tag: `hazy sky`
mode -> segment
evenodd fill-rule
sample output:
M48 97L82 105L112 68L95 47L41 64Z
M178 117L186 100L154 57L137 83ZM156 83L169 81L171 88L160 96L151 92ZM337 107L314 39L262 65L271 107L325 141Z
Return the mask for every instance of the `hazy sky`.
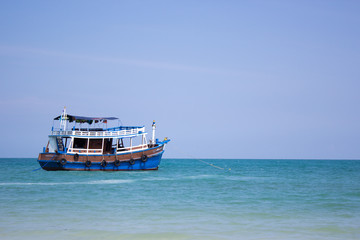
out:
M305 158L360 159L360 1L204 1L0 1L0 97L1 123L0 157L36 157L46 143L53 119L66 106L69 113L88 116L116 116L126 125L146 125L149 131L153 119L157 120L157 137L172 139L166 150L164 158Z

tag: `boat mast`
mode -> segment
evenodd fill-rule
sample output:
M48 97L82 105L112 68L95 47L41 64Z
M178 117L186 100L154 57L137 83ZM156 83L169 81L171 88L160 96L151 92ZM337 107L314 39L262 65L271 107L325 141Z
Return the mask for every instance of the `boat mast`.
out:
M66 107L64 107L64 109L60 119L60 129L64 131L66 131L67 118L66 111Z
M156 130L155 120L153 120L152 129L152 144L155 144L155 128Z

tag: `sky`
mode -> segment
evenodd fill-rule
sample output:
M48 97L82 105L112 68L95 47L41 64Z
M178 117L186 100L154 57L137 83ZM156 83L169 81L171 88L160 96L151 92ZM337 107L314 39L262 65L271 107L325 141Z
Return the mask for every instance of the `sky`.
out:
M310 159L360 159L360 1L207 1L203 0L191 1L37 1L0 1L0 107L1 119L0 157L24 157L35 158L46 144L54 118L60 114L65 105L69 114L88 116L118 116L124 125L145 125L150 133L152 120L156 120L158 139L171 138L164 155L165 158Z

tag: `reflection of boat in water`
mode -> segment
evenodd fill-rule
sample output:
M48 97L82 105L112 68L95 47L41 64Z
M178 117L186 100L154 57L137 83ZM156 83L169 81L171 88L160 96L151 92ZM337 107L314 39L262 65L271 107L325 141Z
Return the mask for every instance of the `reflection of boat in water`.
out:
M66 114L66 108L63 113L53 120L60 120L60 128L56 129L52 128L48 143L43 152L39 154L38 161L41 167L46 170L51 170L102 171L141 170L157 170L166 144L170 141L166 137L163 141L155 140L155 120L152 125L152 139L147 143L145 126L123 126L119 124L115 127L107 128L107 122L118 119L113 117L86 117L70 115ZM86 124L87 128L83 128L83 124Z

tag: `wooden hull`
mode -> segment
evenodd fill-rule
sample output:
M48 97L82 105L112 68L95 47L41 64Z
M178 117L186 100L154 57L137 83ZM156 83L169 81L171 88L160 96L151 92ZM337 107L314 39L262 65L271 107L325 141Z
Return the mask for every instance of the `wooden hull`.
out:
M39 156L38 161L40 165L44 170L53 171L59 170L72 171L121 171L144 170L157 170L160 163L163 152L164 145L158 145L160 146L140 151L129 153L120 154L94 155L59 154L55 153L40 153Z

